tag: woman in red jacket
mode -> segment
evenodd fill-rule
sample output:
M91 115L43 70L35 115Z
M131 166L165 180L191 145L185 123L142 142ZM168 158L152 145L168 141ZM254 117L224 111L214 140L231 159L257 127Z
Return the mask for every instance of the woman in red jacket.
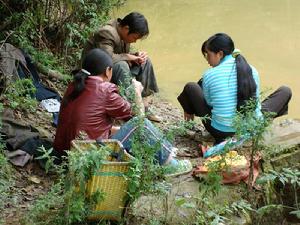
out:
M69 85L63 99L60 111L59 120L54 143L54 150L62 152L70 149L70 142L76 138L80 132L85 132L89 139L99 140L109 138L117 139L123 144L126 149L130 151L132 143L132 138L138 126L135 124L136 118L131 119L133 115L132 109L130 103L124 99L119 95L117 85L110 83L112 75L112 69L113 63L111 57L104 51L100 49L92 49L86 56L83 61L82 68L74 77L74 81ZM162 165L170 163L177 167L185 167L184 173L191 171L191 165L189 161L180 161L172 158L174 148L170 142L165 139L157 128L148 120L144 119L143 125L144 135L148 144L152 146L160 142L159 148L156 155L156 159L160 165ZM126 122L117 133L112 135L113 121L118 119L131 121ZM136 92L142 92L142 87L139 82L134 82Z

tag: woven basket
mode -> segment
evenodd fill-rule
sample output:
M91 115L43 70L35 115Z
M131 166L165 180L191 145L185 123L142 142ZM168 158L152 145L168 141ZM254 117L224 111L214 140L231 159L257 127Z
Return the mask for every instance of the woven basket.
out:
M105 193L105 199L97 204L87 219L94 220L101 220L105 219L112 220L119 220L122 218L123 210L125 206L125 198L127 194L127 189L128 185L126 180L124 176L127 172L129 168L129 162L132 157L127 152L122 149L121 144L118 140L108 139L102 141L105 145L109 146L112 151L121 155L120 161L118 161L113 157L108 157L108 158L95 173L87 183L86 190L87 195L90 195L97 191L98 189ZM74 140L71 144L73 150L87 150L93 145L97 145L96 141L88 140L83 141L79 140Z

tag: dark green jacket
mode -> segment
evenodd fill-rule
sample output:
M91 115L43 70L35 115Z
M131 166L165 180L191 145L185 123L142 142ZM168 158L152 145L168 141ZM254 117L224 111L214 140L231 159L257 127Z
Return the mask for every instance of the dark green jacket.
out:
M111 55L114 63L118 62L119 61L123 61L129 60L125 53L129 53L130 45L125 43L124 42L120 37L117 30L118 23L117 20L112 20L102 27L90 37L85 46L83 51L82 58L85 56L88 51L94 48L100 48L106 51L107 51L107 53Z

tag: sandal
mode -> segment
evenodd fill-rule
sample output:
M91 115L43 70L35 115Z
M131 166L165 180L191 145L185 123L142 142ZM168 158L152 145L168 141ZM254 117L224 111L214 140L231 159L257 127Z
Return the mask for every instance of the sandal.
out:
M165 176L168 177L173 177L181 175L188 173L192 171L193 167L190 161L188 160L181 160L173 159L169 164L165 166Z

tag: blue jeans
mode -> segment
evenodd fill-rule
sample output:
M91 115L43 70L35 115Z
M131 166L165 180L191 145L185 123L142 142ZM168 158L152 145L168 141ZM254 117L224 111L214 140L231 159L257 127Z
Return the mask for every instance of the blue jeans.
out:
M172 151L173 146L172 145L163 135L160 130L153 125L148 119L143 119L143 123L142 127L143 131L143 136L146 140L144 141L150 146L154 146L158 144L159 148L156 153L155 157L161 166L162 165L166 162L169 156ZM138 118L133 118L122 126L118 132L111 137L112 139L116 139L120 141L123 145L123 147L131 153L132 144L132 140L135 133L135 132L138 128L137 121L138 123Z

